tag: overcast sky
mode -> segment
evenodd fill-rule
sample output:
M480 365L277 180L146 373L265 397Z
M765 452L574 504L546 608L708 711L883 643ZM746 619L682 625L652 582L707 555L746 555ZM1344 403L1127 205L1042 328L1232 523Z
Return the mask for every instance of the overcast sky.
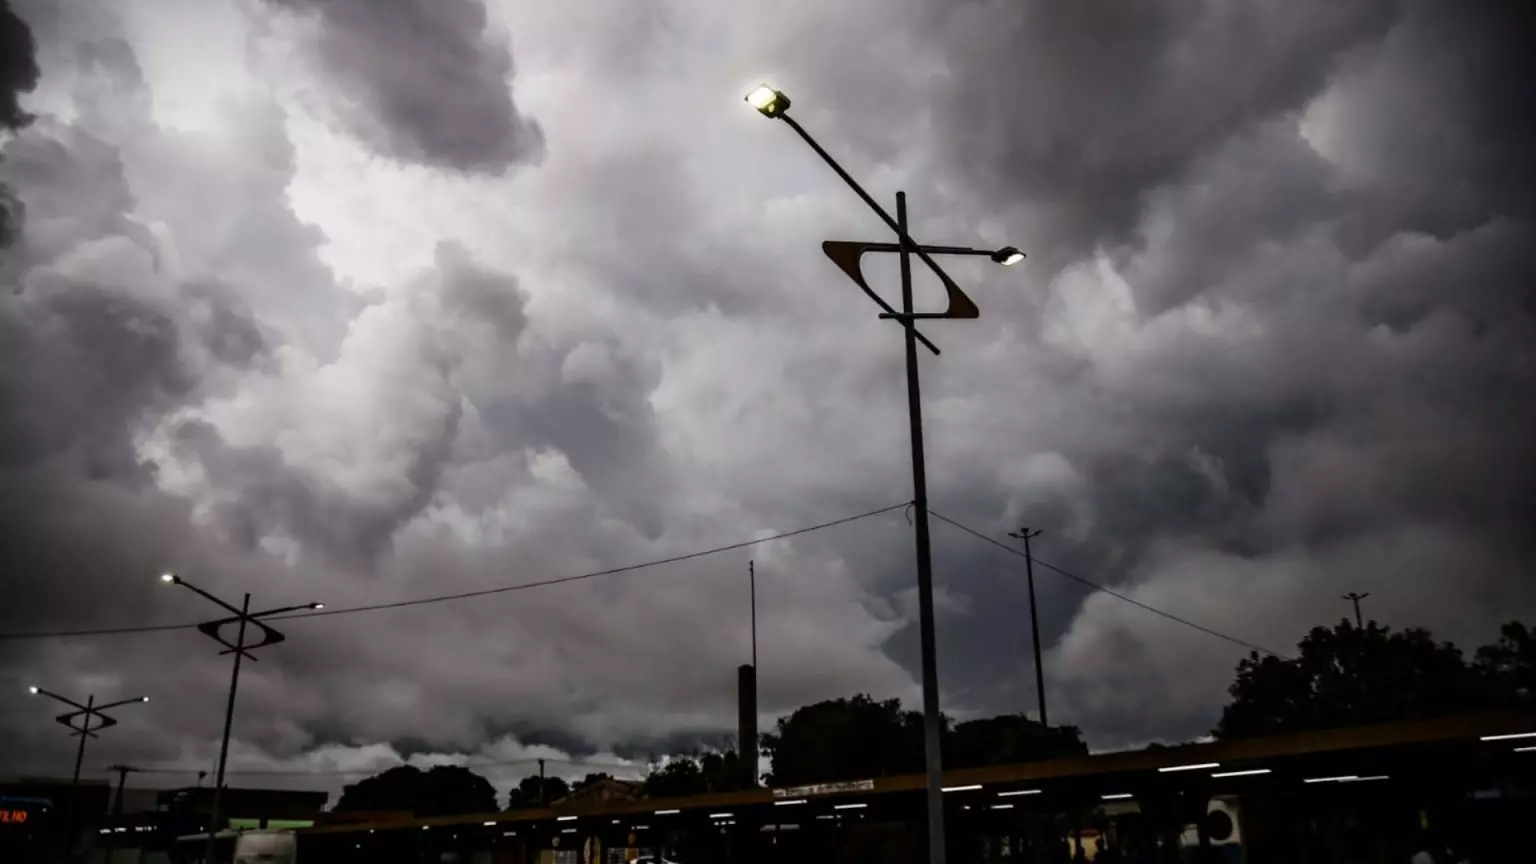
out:
M758 538L909 501L911 486L900 332L819 253L822 239L888 239L886 229L786 127L753 113L741 96L762 80L789 92L800 120L882 201L905 189L920 242L1024 248L1024 265L953 264L983 316L924 328L945 353L922 358L932 508L994 538L1028 523L1039 558L1233 637L1280 651L1349 611L1340 593L1366 591L1369 616L1476 647L1511 618L1535 618L1536 367L1533 121L1529 29L1495 2L778 0L771 2L440 0L9 0L19 19L0 13L0 121L35 120L0 137L9 245L0 252L0 633L198 622L219 610L154 578L165 569L260 608L319 600L341 608L557 578ZM383 768L399 757L512 761L539 755L610 763L730 740L736 665L750 658L746 562L757 561L762 722L809 702L861 692L918 703L912 528L900 508L872 518L681 564L459 602L294 621L241 677L232 769L344 771ZM196 630L0 642L0 773L67 774L72 743L25 684L106 700L151 694L86 754L87 776L116 761L197 771L215 759L230 663ZM1212 728L1244 648L1038 572L1051 720L1080 726L1096 749L1194 737ZM942 704L957 717L1034 710L1026 593L1019 559L935 522ZM339 788L341 775L305 779L233 773L231 783ZM895 263L872 261L871 282L892 292ZM918 302L940 304L941 289L919 269ZM488 772L502 786L534 769L525 763Z

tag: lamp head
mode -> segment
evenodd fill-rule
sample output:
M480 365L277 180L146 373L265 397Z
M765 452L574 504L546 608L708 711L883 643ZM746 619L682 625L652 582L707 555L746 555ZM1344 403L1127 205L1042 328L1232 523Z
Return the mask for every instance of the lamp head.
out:
M1024 253L1012 246L1005 246L992 253L991 258L994 262L998 263L1004 266L1011 266L1020 262L1026 257Z
M30 686L27 688L30 695L36 695L40 693L40 688L36 686Z
M782 115L790 106L790 99L783 93L763 84L753 89L746 97L746 101L765 116L772 118Z
M165 573L160 576L160 582L168 584L176 584L180 581L178 575L171 573Z
M308 608L315 610L320 610L325 608L325 604L316 602L317 603L310 603Z
M144 696L142 697L141 698L141 702L147 703L151 700L149 696Z

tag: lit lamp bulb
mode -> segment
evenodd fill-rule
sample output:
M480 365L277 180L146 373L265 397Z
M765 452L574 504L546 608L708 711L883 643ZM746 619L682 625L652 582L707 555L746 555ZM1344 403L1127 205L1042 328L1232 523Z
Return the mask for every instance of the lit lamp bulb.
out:
M790 99L782 93L764 84L755 88L745 97L747 102L764 115L771 118L783 114L790 106Z
M994 261L1004 266L1011 266L1024 260L1025 254L1016 248L1011 246L1007 246L1000 249L993 253L991 257Z

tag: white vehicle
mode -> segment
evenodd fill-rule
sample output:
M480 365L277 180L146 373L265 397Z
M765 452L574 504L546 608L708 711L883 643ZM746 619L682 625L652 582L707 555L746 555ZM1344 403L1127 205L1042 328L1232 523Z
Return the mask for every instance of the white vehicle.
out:
M233 864L295 864L297 857L297 838L292 831L251 830L242 832L236 836L234 845Z

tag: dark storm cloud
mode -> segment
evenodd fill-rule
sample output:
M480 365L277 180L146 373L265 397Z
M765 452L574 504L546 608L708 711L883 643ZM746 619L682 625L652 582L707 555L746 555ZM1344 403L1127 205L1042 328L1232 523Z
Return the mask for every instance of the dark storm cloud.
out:
M35 58L36 48L30 28L10 7L8 0L0 0L0 130L14 130L23 126L32 118L21 110L18 99L21 93L32 90L36 85L39 73ZM7 246L16 232L23 217L21 204L6 185L0 184L0 250Z
M178 58L144 52L177 15L137 5L133 39L70 45L68 14L46 28L39 126L8 142L2 174L27 204L26 232L2 262L0 406L13 457L0 463L8 557L38 575L0 615L4 631L196 620L198 598L156 591L143 577L169 566L275 605L319 599L342 607L518 583L677 554L895 503L910 494L898 334L814 252L820 236L862 236L875 225L821 165L756 117L746 144L717 88L715 13L634 10L610 17L551 5L505 12L548 22L520 60L536 71L541 118L565 145L536 172L467 182L355 155L263 93L295 82L259 80L233 59L229 92L181 87ZM1431 4L934 4L919 18L908 4L776 6L725 47L727 73L796 68L808 123L879 194L912 189L928 242L967 242L978 233L1030 246L1025 267L966 271L984 318L933 329L946 355L923 363L933 506L998 538L1021 523L1045 529L1037 555L1171 611L1279 650L1339 612L1342 590L1372 591L1372 615L1474 644L1536 601L1513 574L1530 558L1532 387L1528 172L1511 160L1532 142L1520 114L1515 26ZM303 620L242 679L235 752L244 767L378 768L405 751L525 755L530 744L634 756L724 742L732 722L733 666L748 654L745 558L757 560L765 712L857 691L915 696L911 524L901 513L645 573L448 604ZM479 5L270 2L306 16L347 122L377 151L414 162L495 172L534 153ZM1084 726L1097 746L1206 731L1242 649L1037 571L1054 720ZM114 694L162 682L174 663L182 705L152 704L112 757L202 767L214 753L227 667L194 632L132 638L7 644L4 682L35 674ZM1034 707L1020 561L934 525L945 709L958 714ZM46 765L63 750L46 719L5 711L4 765Z
M1398 626L1428 625L1468 646L1492 638L1496 621L1536 612L1536 592L1510 575L1535 551L1524 527L1536 513L1535 414L1518 394L1536 387L1531 166L1517 155L1536 146L1523 81L1535 71L1513 3L1462 8L1436 4L1169 4L970 6L946 16L950 35L996 33L971 53L954 52L944 141L961 177L1040 246L1037 278L1055 277L1051 305L1038 313L1039 367L1064 370L1029 406L1065 418L1034 430L1033 447L1058 453L1083 477L1079 493L1037 494L1028 478L995 484L1005 513L976 493L988 483L951 491L955 508L1000 534L1016 521L1053 528L1036 554L1226 631L1284 651L1312 624L1336 617L1339 592L1370 590L1382 619ZM1106 741L1196 734L1208 728L1240 649L1094 596L1067 621L1046 621L1057 720L1079 723ZM1006 633L997 583L974 580L978 614ZM1087 533L1070 529L1073 499L1092 517ZM1096 245L1105 257L1056 271ZM1046 577L1047 592L1081 596Z
M0 0L0 128L15 129L25 124L31 118L20 108L18 97L22 93L31 91L38 83L39 71L35 58L36 48L31 29L11 8L8 0Z
M1385 32L1397 4L1386 0L1352 3L1279 1L1235 4L1166 0L1136 3L942 3L932 14L944 40L949 71L935 97L943 138L975 189L994 205L1039 208L1041 223L1029 239L1051 241L1050 254L1067 254L1091 249L1094 242L1121 240L1135 228L1146 192L1184 177L1192 162L1219 146L1248 124L1300 106L1326 83L1349 48Z
M512 54L504 36L491 31L482 0L398 0L382 3L365 0L266 0L278 8L315 13L320 20L316 59L333 79L336 94L333 105L347 127L378 152L402 160L467 171L496 173L517 164L537 160L543 149L543 135L537 123L521 114L511 95Z

